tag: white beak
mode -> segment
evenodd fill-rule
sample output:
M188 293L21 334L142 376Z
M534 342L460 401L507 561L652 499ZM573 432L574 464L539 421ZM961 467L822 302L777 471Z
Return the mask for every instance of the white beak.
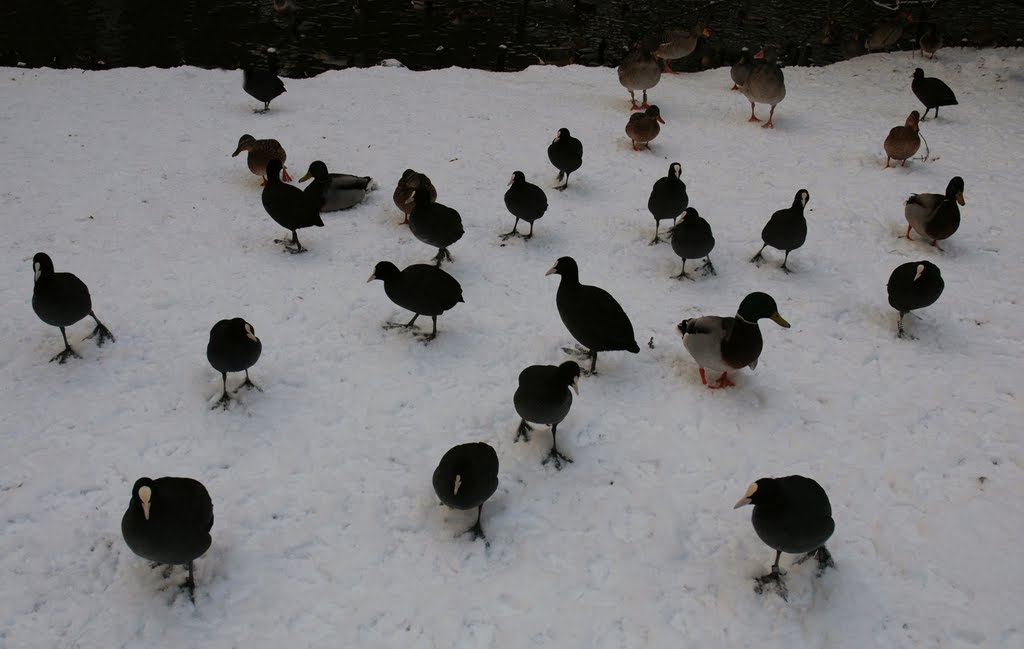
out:
M368 283L376 279L376 278L375 274L371 274L367 280L367 284Z
M142 504L143 511L145 520L149 521L150 511L150 502L144 501L140 504Z
M748 497L744 497L739 500L734 506L734 510L735 509L751 504L751 499Z
M34 281L38 281L41 275L41 264L39 263L35 263L34 266Z
M914 282L918 281L921 276L922 275L925 268L923 264L919 264L916 268L916 274L915 272Z
M578 376L574 378L573 383L569 386L576 392L577 396L580 394L579 387L579 378Z
M550 269L546 271L545 275L549 275L553 274L557 272L557 261Z
M414 201L416 195L416 191L414 190L410 195L410 196L405 202L406 204L410 203Z
M514 182L515 176L512 176L509 181L508 180L507 186L509 186Z

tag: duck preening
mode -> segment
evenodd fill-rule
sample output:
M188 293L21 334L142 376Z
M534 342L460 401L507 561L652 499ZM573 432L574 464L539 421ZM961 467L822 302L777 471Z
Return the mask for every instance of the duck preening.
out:
M813 479L798 475L777 478L761 478L749 486L741 499L735 504L734 509L749 505L754 505L751 519L755 532L763 542L777 552L770 574L755 579L755 592L762 593L765 586L773 583L782 599L787 599L787 590L782 579L784 573L780 570L779 563L782 552L805 555L797 563L813 557L817 560L819 576L828 567L835 566L831 556L824 543L832 536L835 527L830 502L824 489Z
M682 339L684 347L697 362L702 383L713 389L735 386L728 377L728 373L745 367L756 368L764 344L758 321L763 318L768 318L784 328L789 328L790 324L779 314L775 300L767 293L755 292L747 295L740 304L735 317L703 316L682 321L676 327L676 332ZM722 372L715 383L709 385L705 369Z
M52 260L46 253L39 252L33 256L34 281L32 303L33 309L39 318L45 323L59 328L65 345L64 350L51 358L50 362L57 361L61 365L70 357L81 358L71 347L67 339L66 328L89 316L95 321L96 325L93 331L86 339L96 337L98 346L102 346L105 341L115 342L115 338L106 326L98 320L92 307L91 296L86 284L75 275L67 272L55 272Z
M195 602L194 561L208 550L212 542L210 533L214 520L212 500L205 486L195 479L183 477L163 477L154 480L144 476L135 482L128 507L123 516L121 526L123 538L130 549L137 555L145 559L163 564L188 566L188 577L183 587L188 589L190 597Z
M579 378L582 370L575 361L567 361L557 366L549 365L535 365L525 368L519 375L518 387L513 398L515 408L521 419L514 442L522 438L529 442L530 422L545 424L551 427L552 437L552 448L542 462L542 466L552 461L556 469L560 470L564 461L572 464L572 460L560 453L557 448L556 436L558 424L567 416L572 404L572 392L579 394Z

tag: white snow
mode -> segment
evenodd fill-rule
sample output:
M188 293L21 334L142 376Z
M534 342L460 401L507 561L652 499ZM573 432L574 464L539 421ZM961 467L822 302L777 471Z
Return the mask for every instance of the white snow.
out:
M628 97L612 69L538 67L507 75L470 70L353 69L292 81L266 115L255 115L237 71L122 69L96 72L7 68L0 77L0 188L6 269L0 276L3 449L0 476L0 647L440 647L446 649L500 647L1009 647L1022 645L1024 482L1021 429L1021 161L1024 52L943 48L933 63L902 53L873 55L822 68L785 68L788 91L770 132L746 121L750 106L730 86L728 68L664 78L650 93L667 123L649 151L633 152L627 139ZM559 431L560 450L576 461L559 472L540 465L551 437L539 428L528 443L513 443L518 418L511 403L518 373L529 364L561 362L571 339L554 308L558 278L543 275L562 254L577 258L583 282L609 289L632 318L641 353L604 353ZM463 285L466 302L440 317L438 339L425 346L407 332L382 330L385 320L410 318L366 279L379 259L404 267L435 255L403 226L390 194L407 166L426 173L467 226L447 268ZM197 603L181 593L182 568L167 576L127 549L118 527L135 478L191 476L206 484L215 502L214 545L197 563ZM749 509L731 509L753 479L796 473L818 479L831 498L837 530L828 545L838 566L821 577L784 554L790 600L752 590L775 556L751 529ZM354 210L324 215L326 226L299 232L308 254L288 255L272 239L287 235L261 208L259 179L230 154L242 133L281 140L293 176L319 158L333 171L372 175L380 187ZM765 348L756 371L737 372L735 389L708 390L672 328L682 319L702 314L732 315L743 296L756 289L773 294L791 330L762 320ZM681 162L691 202L714 227L717 276L677 282L679 263L668 244L647 247L655 223L645 207L650 188L674 160ZM429 478L444 451L465 441L487 441L500 457L499 489L482 510L490 547L456 535L475 515L440 507ZM33 254L40 250L89 284L97 314L118 340L97 349L88 319L67 331L82 360L48 364L61 347L59 332L32 312ZM501 201L512 170L549 189L555 181L545 148L563 125L584 143L584 163L564 193L546 189L550 206L530 242L497 239L514 222ZM242 392L230 411L210 410L221 381L204 356L210 326L234 315L251 321L265 348L250 376L264 391ZM949 83L960 102L921 124L932 157L885 171L882 141L919 104L909 87L917 66ZM939 251L919 239L906 241L902 202L913 192L941 192L954 174L966 178L962 227ZM884 286L893 267L922 258L938 264L947 284L939 301L906 321L916 340L899 340ZM802 187L810 190L808 243L791 255L792 276L777 269L783 255L769 248L767 265L750 265L764 222Z

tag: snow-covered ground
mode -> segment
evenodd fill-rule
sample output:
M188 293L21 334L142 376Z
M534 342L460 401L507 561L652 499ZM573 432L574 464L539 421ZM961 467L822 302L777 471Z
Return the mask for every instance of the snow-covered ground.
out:
M1010 647L1023 645L1021 537L1024 532L1020 318L1024 52L944 49L933 63L902 53L868 56L823 68L786 68L788 91L771 132L746 122L750 106L730 86L728 68L664 78L650 94L667 123L650 151L633 152L624 134L629 102L612 69L538 67L510 75L458 69L416 73L397 68L353 69L292 81L267 115L254 115L237 71L126 69L103 71L4 69L0 79L0 190L6 269L0 276L3 417L0 497L0 647L467 647ZM583 282L609 289L632 319L641 353L604 353L559 432L560 448L576 462L558 472L540 464L551 438L539 429L529 443L512 443L518 419L511 402L519 371L531 363L559 363L572 340L554 308L558 277L543 274L563 254L576 257ZM448 269L463 285L466 301L440 318L440 337L428 346L381 323L410 317L366 279L377 261L426 262L435 252L411 236L390 196L406 167L426 173L467 227ZM194 476L210 489L216 510L212 548L197 563L197 603L180 593L181 568L168 577L126 548L119 526L134 480L141 476ZM830 494L837 529L829 544L838 566L821 577L784 554L790 601L751 588L775 556L750 527L750 509L731 509L751 480L795 473L814 477ZM374 176L379 188L354 210L325 215L326 226L299 233L309 254L290 256L271 240L287 234L262 209L259 181L232 152L242 133L281 140L296 178L316 158L334 170ZM791 330L762 320L765 348L756 370L737 373L735 389L708 390L673 330L678 320L700 314L732 315L742 297L755 289L773 294ZM679 160L692 203L714 227L717 276L677 282L679 263L668 244L648 247L655 223L645 208L651 184ZM50 364L61 337L31 311L32 255L40 250L89 284L97 314L118 338L112 346L83 341L92 321L69 328L69 340L84 359ZM489 442L500 455L500 486L482 513L490 545L454 537L474 516L440 507L429 480L439 458L454 443ZM501 199L514 169L547 189L555 184L545 147L563 125L584 142L584 164L565 193L547 190L550 207L530 242L497 239L513 225ZM212 323L238 315L252 323L265 348L251 376L265 391L243 393L230 410L210 410L221 381L204 356ZM922 123L931 158L884 171L882 140L919 105L909 87L915 66L948 82L961 103ZM903 202L911 192L941 192L954 174L966 180L962 227L940 250L904 238ZM939 302L906 321L914 340L899 340L884 286L893 267L920 258L937 263L947 283ZM769 214L790 204L798 188L810 190L809 237L783 274L777 250L761 268L749 263Z

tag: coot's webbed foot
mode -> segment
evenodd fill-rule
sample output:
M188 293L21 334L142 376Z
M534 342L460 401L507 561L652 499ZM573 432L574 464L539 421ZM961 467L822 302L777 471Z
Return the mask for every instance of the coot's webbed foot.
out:
M260 387L253 383L249 377L246 369L246 376L245 380L235 391L236 393L244 387L252 388L260 392L264 391Z
M49 360L51 362L56 361L60 364L64 364L69 357L77 358L81 359L82 357L69 346L67 346L63 351L57 354Z
M188 590L190 599L190 601L195 605L195 584L193 570L193 563L191 560L188 564L188 576L182 587Z
M713 265L709 257L707 257L705 262L702 267L704 275L717 275Z
M556 446L553 445L549 453L542 462L542 465L546 465L552 461L557 471L562 469L562 462L573 463L573 460L565 456L558 451Z
M820 577L828 567L835 568L835 564L830 553L824 545L819 548L806 554L794 563L799 564L813 557L817 562L817 575Z
M515 227L513 230L507 233L500 235L500 240L505 241L512 237L519 237L521 236Z
M754 255L750 260L750 262L756 265L760 265L763 261L763 257L760 251Z
M684 279L683 278L691 280L695 279L689 275L685 271L685 260L684 258L681 272L678 274L671 277L678 280Z
M754 592L761 595L766 589L775 591L784 600L788 600L788 590L782 578L784 574L774 566L772 572L764 576L755 578Z
M518 425L517 433L514 439L514 442L518 442L521 437L526 443L530 441L529 431L533 431L533 427L528 424L523 418L519 426Z
M485 545L489 545L489 544L484 533L479 518L474 525L463 532L460 536L467 534L472 534L472 540L482 539L485 541Z
M435 339L437 335L436 331L428 334L415 334L416 338L421 342L425 344Z
M780 266L781 270L788 274L792 274L793 271L790 269L784 264Z
M226 391L222 393L221 398L216 401L211 407L211 409L215 409L219 407L225 410L227 410L232 399Z
M92 314L90 314L97 323L92 333L85 337L86 339L97 338L97 346L102 347L104 343L108 340L111 342L116 342L115 338L108 328L104 325Z

